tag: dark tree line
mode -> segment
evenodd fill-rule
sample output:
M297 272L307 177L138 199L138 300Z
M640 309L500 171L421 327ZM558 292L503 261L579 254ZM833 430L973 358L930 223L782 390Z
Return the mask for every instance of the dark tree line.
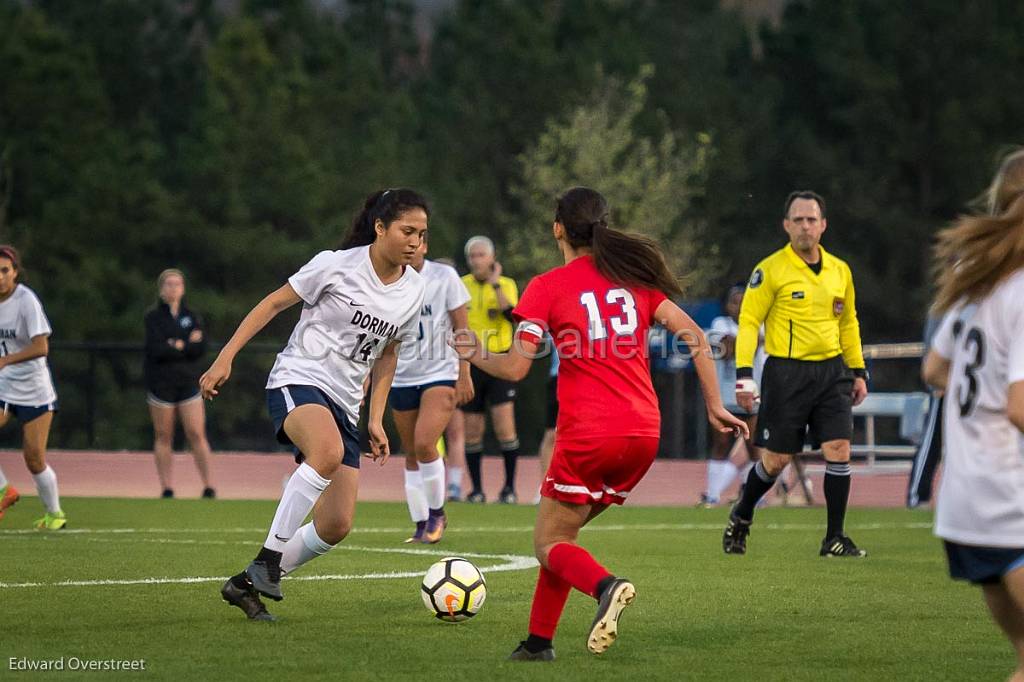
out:
M713 295L781 243L781 199L793 188L815 188L831 200L826 247L852 262L866 341L916 339L929 297L927 262L930 237L983 189L1000 149L1024 141L1024 5L1012 0L883 2L790 1L776 22L757 24L716 0L461 0L429 26L417 20L415 3L405 0L352 0L342 12L303 0L226 3L161 0L0 1L0 239L21 247L29 274L62 341L138 341L143 312L154 300L154 277L166 266L185 269L194 306L205 313L214 336L223 339L251 305L317 251L337 245L362 197L379 186L414 185L434 200L432 255L456 256L469 234L488 233L524 265L515 275L525 286L532 242L548 233L534 180L551 128L571 129L574 113L595 106L595 94L644 76L647 92L623 149L646 149L671 135L680 154L701 154L667 226L626 225L652 234L693 235L688 261L713 263L689 283L692 296ZM291 319L273 328L265 338L283 340ZM126 376L101 377L108 389Z

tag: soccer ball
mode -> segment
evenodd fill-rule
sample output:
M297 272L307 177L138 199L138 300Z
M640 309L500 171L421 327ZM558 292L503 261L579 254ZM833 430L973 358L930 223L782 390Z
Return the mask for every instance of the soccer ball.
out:
M447 557L435 563L427 570L421 585L421 596L426 606L438 619L448 622L459 622L472 617L481 609L486 597L486 583L483 575L477 567L466 559L457 557Z

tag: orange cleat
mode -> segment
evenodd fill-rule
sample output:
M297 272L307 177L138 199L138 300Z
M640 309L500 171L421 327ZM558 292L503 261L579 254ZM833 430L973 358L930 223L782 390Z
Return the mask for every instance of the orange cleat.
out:
M0 520L2 520L6 512L6 509L12 506L19 501L20 495L17 490L12 485L8 485L4 489L0 490Z

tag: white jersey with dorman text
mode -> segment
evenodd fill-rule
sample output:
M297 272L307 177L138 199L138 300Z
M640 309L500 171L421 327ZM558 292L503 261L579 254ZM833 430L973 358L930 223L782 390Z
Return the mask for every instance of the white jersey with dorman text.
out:
M11 296L0 304L0 355L10 355L26 349L31 343L32 338L41 335L50 336L52 330L39 299L33 291L23 284L17 284ZM0 370L0 400L11 404L37 407L54 403L57 397L45 356L6 366Z
M466 304L470 299L470 295L455 269L447 265L425 260L420 274L424 281L425 292L415 341L407 341L400 346L398 365L392 387L418 386L436 381L457 380L459 371L459 359L453 348L448 345L448 335L452 328L450 312Z
M312 385L321 389L347 413L353 425L357 423L364 382L375 361L386 345L395 340L415 339L424 293L423 278L408 265L399 279L387 286L381 282L371 264L368 246L338 251L322 251L287 280L303 301L300 319L284 349L278 355L267 382L268 389L292 385Z
M937 502L935 534L945 539L966 545L1024 548L1024 436L1009 420L1007 414L1008 387L1024 380L1024 271L1020 270L995 288L989 296L977 303L957 306L948 312L934 338L932 349L951 363L944 405L944 469Z

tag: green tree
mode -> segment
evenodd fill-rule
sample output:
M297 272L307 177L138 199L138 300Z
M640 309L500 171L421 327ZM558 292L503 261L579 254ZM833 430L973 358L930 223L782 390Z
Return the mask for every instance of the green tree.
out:
M691 135L690 140L666 128L656 139L636 134L636 122L645 109L652 68L645 66L634 80L625 83L614 77L599 75L600 84L589 101L550 121L534 144L518 158L522 178L513 186L512 194L523 211L507 216L509 241L503 258L511 272L532 274L557 264L559 259L550 237L555 197L569 187L586 184L605 194L612 206L612 225L647 235L660 243L673 270L691 284L691 294L701 294L707 280L715 274L716 263L712 251L698 246L704 242L702 225L689 216L692 201L703 194L706 169L712 153L711 139L705 134Z

